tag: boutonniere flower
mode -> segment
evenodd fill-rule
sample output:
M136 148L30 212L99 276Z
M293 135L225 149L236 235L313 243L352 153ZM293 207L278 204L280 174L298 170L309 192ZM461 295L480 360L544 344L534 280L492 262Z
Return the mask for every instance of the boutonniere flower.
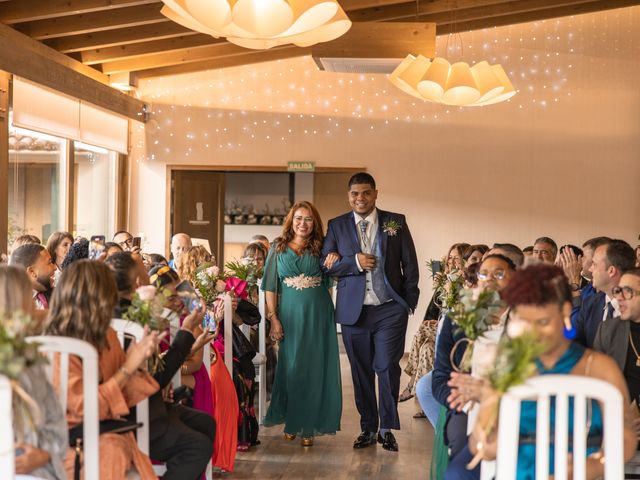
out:
M383 232L387 234L389 236L396 236L401 227L401 224L394 220L389 220L383 224Z

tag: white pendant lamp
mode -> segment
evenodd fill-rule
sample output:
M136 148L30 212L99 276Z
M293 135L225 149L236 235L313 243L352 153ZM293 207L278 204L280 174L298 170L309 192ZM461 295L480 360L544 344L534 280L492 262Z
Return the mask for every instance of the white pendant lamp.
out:
M502 66L498 64L492 65L485 61L470 66L465 62L458 62L451 64L445 58L437 57L431 60L420 55L416 56L408 55L392 73L389 78L390 82L406 93L426 101L458 106L479 106L495 104L507 100L517 93Z
M216 38L225 37L230 42L243 47L253 49L266 49L289 43L304 47L338 38L349 30L351 22L336 0L162 0L164 4L161 13L170 19L190 29L211 35Z

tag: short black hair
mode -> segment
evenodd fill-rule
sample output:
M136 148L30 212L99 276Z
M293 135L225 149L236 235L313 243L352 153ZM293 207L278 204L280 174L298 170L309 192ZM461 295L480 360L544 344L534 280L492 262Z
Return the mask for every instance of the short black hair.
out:
M375 191L376 187L376 183L375 180L371 174L364 172L359 172L353 175L352 175L348 183L349 190L353 185L358 184L369 184Z
M131 271L137 268L137 264L130 252L125 252L121 251L114 254L107 258L104 263L113 271L117 286L119 292L130 292L133 287L130 276Z
M528 246L522 249L523 254L524 253L529 252L533 252L533 246Z
M632 268L623 272L623 275L629 274L637 277L640 278L640 268L636 267L635 267L633 268Z
M122 252L124 251L121 246L117 243L113 242L106 242L104 246L105 247L105 251L108 251L113 248L116 248L120 251L118 252Z
M483 258L482 262L480 262L480 265L489 259L496 258L494 259L499 259L503 261L508 264L508 265L511 270L516 270L516 263L510 258L502 254L494 253L495 254L490 254Z
M582 248L590 248L594 250L600 246L603 245L608 244L612 239L608 237L604 236L599 236L601 237L595 237L588 240L583 243Z
M72 244L67 255L63 261L61 268L64 269L76 261L84 259L88 259L89 255L89 241L85 238L80 238Z
M116 238L117 236L121 234L125 234L125 233L131 236L132 236L131 233L125 230L120 230L113 234L112 240Z
M606 246L606 256L608 265L613 266L620 272L624 272L630 270L635 267L636 258L634 249L624 240L616 239L612 239Z
M40 244L28 243L16 248L11 255L9 264L12 265L20 266L26 269L27 268L34 265L37 261L42 251L46 248Z

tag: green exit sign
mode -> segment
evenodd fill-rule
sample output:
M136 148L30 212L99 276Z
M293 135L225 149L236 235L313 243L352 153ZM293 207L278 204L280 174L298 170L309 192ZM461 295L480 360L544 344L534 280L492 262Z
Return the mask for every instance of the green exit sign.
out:
M288 161L288 172L315 172L315 162L307 161Z

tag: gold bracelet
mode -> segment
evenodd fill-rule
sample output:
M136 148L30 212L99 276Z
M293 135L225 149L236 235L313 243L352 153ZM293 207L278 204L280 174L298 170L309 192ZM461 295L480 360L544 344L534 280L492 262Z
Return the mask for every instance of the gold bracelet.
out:
M188 373L188 366L186 363L181 366L181 374L183 375L187 375Z

